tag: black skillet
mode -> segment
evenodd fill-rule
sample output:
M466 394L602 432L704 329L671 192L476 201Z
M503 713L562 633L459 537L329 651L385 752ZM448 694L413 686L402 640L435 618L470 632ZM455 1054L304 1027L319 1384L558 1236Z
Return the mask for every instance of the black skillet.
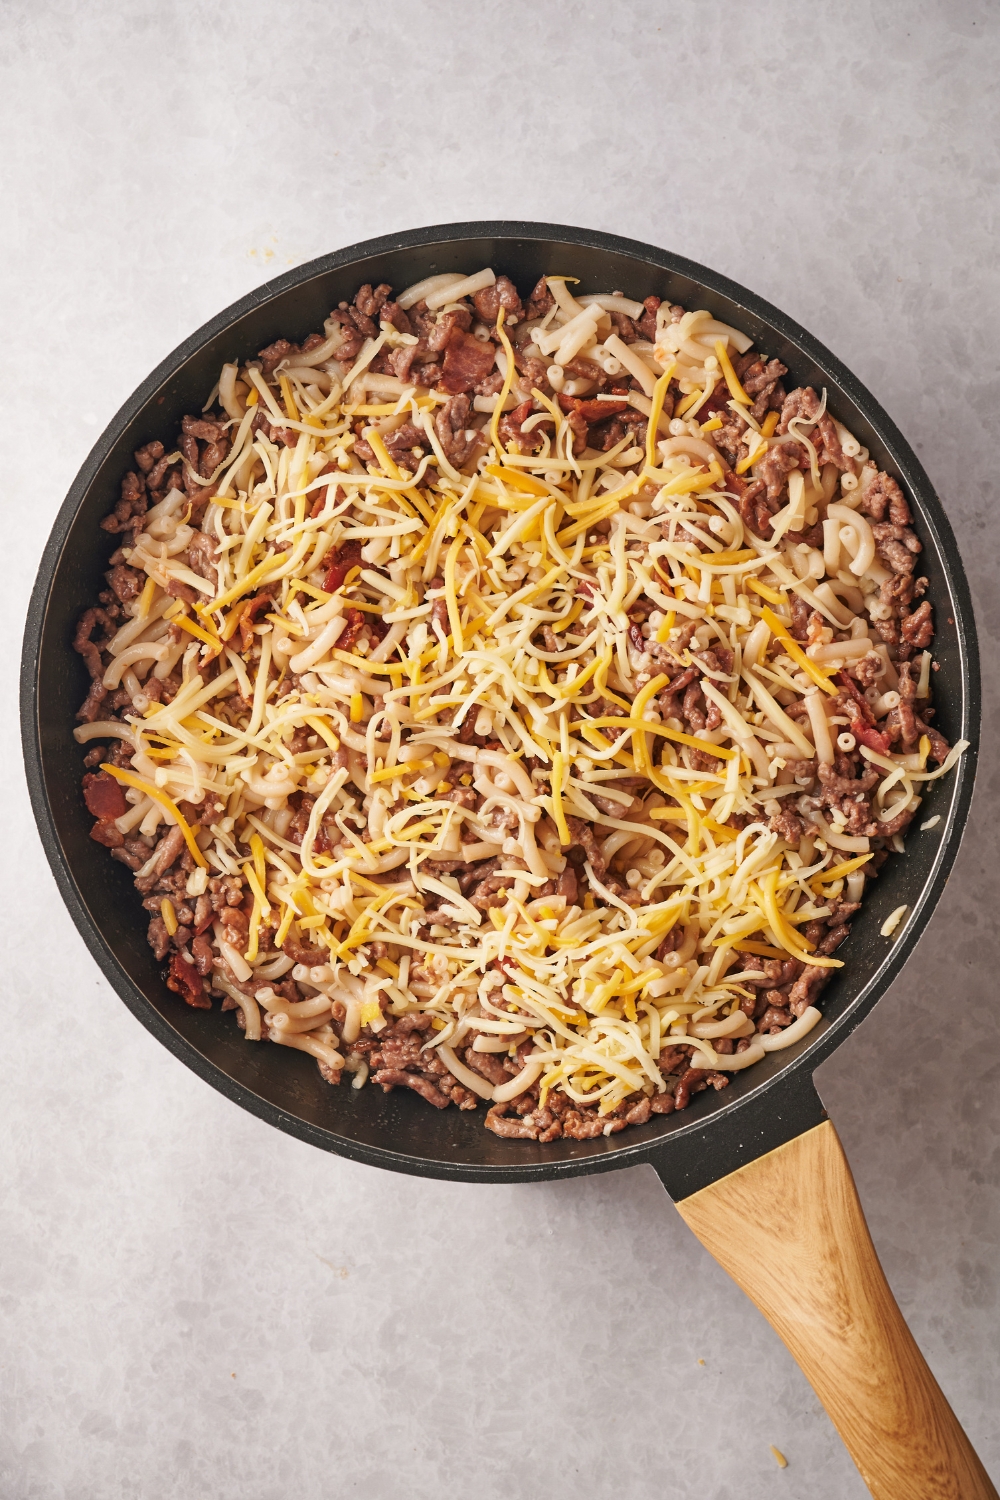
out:
M994 1490L909 1335L875 1257L845 1159L813 1085L813 1071L857 1026L898 974L943 888L958 849L971 798L980 713L979 668L971 602L951 527L914 453L874 398L823 346L773 306L709 269L642 243L560 225L479 222L426 228L372 240L321 258L260 287L194 333L149 376L107 427L77 477L51 531L29 608L22 666L22 730L29 789L41 837L61 893L90 951L127 1006L163 1044L226 1096L286 1132L330 1151L393 1170L454 1180L500 1182L552 1179L650 1162L691 1226L779 1330L823 1400L875 1496L996 1497ZM81 753L70 733L87 678L70 645L76 617L99 591L111 541L97 522L112 508L134 448L156 436L170 444L183 414L200 409L224 361L248 357L280 335L301 340L364 281L402 287L436 271L473 271L487 264L507 273L526 292L545 271L576 275L584 292L617 289L636 299L652 294L711 312L750 334L759 348L785 362L795 383L827 388L831 409L904 487L915 511L937 624L935 698L943 734L973 742L953 773L930 786L921 816L940 815L936 830L910 839L906 857L892 859L858 917L842 954L848 963L824 992L824 1019L805 1041L735 1076L726 1091L699 1095L688 1109L610 1138L544 1144L501 1141L482 1128L481 1116L435 1111L405 1091L330 1089L306 1055L247 1045L229 1017L185 1008L161 981L128 873L88 837L89 821L80 798ZM878 934L887 915L904 902L910 914L894 942Z

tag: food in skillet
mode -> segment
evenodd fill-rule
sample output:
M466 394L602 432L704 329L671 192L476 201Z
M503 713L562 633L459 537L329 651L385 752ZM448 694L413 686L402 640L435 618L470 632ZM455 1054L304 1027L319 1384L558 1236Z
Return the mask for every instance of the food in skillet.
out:
M203 411L185 418L174 448L145 444L104 527L117 541L101 602L82 616L74 642L93 678L75 735L87 748L84 794L96 839L133 872L168 985L191 1006L232 1008L247 1037L309 1052L327 1081L410 1088L436 1107L490 1105L485 1124L499 1135L544 1140L609 1134L671 1110L811 1031L853 913L920 807L923 784L946 773L960 753L934 728L931 609L907 499L811 388L785 390L785 367L708 313L610 293L582 295L571 277L548 275L524 298L505 275L435 275L399 294L366 285L299 346L281 338L245 365L225 364Z

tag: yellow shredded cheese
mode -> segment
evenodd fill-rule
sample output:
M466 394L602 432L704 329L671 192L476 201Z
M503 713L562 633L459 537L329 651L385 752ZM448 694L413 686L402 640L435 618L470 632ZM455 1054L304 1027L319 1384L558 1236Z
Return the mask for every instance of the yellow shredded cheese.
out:
M738 379L727 351L725 342L721 339L715 341L714 349L732 398L739 404L747 406L752 405L751 399L744 390Z
M167 811L172 817L181 831L193 859L203 868L208 868L207 861L196 843L193 831L172 799L155 786L135 774L105 762L100 768L123 784L131 786L143 792Z
M818 583L784 537L764 542L745 527L710 437L726 424L726 412L693 422L715 390L748 408L729 350L746 346L699 310L658 328L653 356L641 355L645 443L630 432L606 451L585 446L547 380L536 385L521 438L500 442L503 406L524 396L502 306L496 319L504 384L489 413L469 409L468 457L442 445L432 417L450 397L406 388L397 400L356 400L253 365L239 379L285 433L281 443L245 428L249 448L201 523L216 545L206 581L160 544L172 523L139 534L131 559L147 580L112 649L152 684L151 671L168 675L172 692L129 715L134 769L103 768L129 789L146 835L163 813L181 829L202 891L207 874L233 879L252 904L245 950L226 959L260 981L265 1026L277 1038L292 1023L267 1006L267 974L286 974L299 945L312 951L295 975L317 1018L295 1012L293 1037L329 1066L343 1066L326 996L350 1011L343 1035L422 1008L445 1065L456 1068L475 1035L533 1041L529 1072L542 1102L560 1089L607 1119L636 1092L661 1093L660 1048L680 1043L720 1068L726 1060L688 1025L737 1014L752 959L790 958L832 972L843 960L820 954L804 933L874 853L825 812L796 845L776 831L775 806L800 807L789 761L811 764L815 750L799 672L831 697L839 690L789 630L789 589L808 600ZM557 304L540 324L542 344L559 362L583 333L582 356L598 358L610 324L597 304L564 336L583 309L555 277ZM916 757L864 755L882 777L872 799L880 812L929 775L930 737L922 736ZM430 423L422 457L394 458L387 445L402 422ZM743 473L763 458L780 416L772 411L752 434ZM490 859L492 905L472 901L465 872ZM681 435L665 441L664 402L676 379ZM167 602L169 578L200 585L197 606ZM371 357L394 333L367 342L351 375L362 383ZM674 965L655 958L666 936L676 932ZM159 910L169 933L177 932L176 908L165 897ZM190 828L178 807L198 806L200 823Z
M222 643L219 638L192 621L187 615L182 612L173 616L173 623L204 642L215 650L221 649Z
M301 420L300 413L296 405L290 382L287 376L282 374L279 383L287 417L294 421Z
M762 618L766 621L775 637L783 643L787 652L823 691L835 696L839 690L830 680L829 676L808 657L791 635L788 629L771 610L765 607L762 611Z

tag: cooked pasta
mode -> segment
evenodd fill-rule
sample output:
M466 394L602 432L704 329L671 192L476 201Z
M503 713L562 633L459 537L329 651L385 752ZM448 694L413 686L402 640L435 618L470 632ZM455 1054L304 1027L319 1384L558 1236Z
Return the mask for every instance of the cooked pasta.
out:
M226 364L202 414L185 418L176 449L148 442L104 526L118 538L101 604L84 613L74 642L93 679L75 736L88 747L84 792L97 839L134 872L168 982L190 1005L234 1009L247 1037L309 1052L326 1081L410 1088L438 1107L490 1104L485 1123L500 1135L546 1140L609 1133L687 1105L691 1095L805 1037L821 1018L818 999L866 886L965 742L950 747L932 724L932 617L906 497L811 388L784 391L786 368L711 314L544 277L524 301L508 278L487 270L431 276L398 295L367 285L300 346L280 339L251 361Z

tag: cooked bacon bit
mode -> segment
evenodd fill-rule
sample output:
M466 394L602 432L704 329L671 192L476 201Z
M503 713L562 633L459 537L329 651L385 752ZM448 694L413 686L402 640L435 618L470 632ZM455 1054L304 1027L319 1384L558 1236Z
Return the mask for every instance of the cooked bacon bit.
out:
M365 628L367 617L363 612L353 607L347 607L344 611L344 616L347 622L346 627L338 639L337 644L337 649L348 651L353 647Z
M588 400L571 397L560 394L558 400L563 410L568 413L574 412L588 424L595 423L628 410L628 402Z
M850 730L859 744L863 744L873 751L883 755L888 755L891 747L885 736L879 732L870 724L865 722L861 719L856 719L851 722Z
M90 832L90 838L110 849L121 847L124 843L124 837L118 828L113 817L99 819L93 826Z
M352 540L345 543L335 551L332 561L327 570L323 585L326 592L332 593L342 586L351 569L360 566L362 545L358 540Z
M248 651L254 636L254 625L261 614L274 609L275 603L272 591L265 589L240 605L239 629L243 652Z
M171 959L166 983L168 988L181 995L190 1007L202 1009L211 1009L211 1000L203 991L202 980L197 967L180 953L175 953Z
M94 817L100 819L114 819L122 816L129 810L123 789L119 782L107 773L103 772L85 775L83 779L83 792L87 808Z
M493 367L495 356L494 344L467 334L461 334L452 338L445 352L441 388L453 395L472 391L477 384L488 376Z

